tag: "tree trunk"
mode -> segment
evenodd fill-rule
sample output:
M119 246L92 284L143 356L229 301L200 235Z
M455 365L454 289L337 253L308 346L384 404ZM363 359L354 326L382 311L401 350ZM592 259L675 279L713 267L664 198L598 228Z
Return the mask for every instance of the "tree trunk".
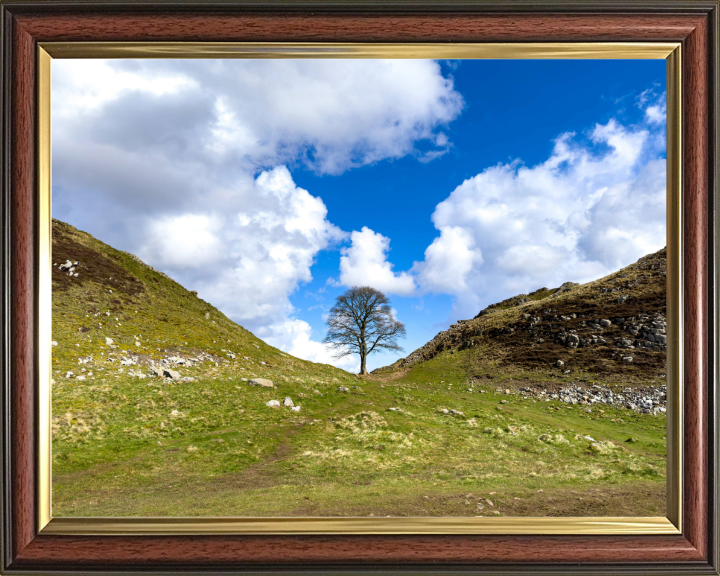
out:
M367 374L366 363L366 356L365 354L361 354L361 363L360 374Z

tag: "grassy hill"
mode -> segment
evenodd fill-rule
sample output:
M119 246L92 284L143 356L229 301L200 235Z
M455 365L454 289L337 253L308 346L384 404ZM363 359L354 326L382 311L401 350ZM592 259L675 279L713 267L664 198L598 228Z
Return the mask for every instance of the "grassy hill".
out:
M665 415L584 401L573 403L543 392L592 385L657 388L662 349L631 349L636 358L630 370L608 350L603 363L581 359L590 346L573 348L538 345L538 355L517 356L502 343L518 337L540 339L551 323L587 336L574 322L548 319L566 311L565 306L580 306L582 292L568 292L547 305L540 300L504 307L455 328L419 361L362 378L332 367L296 359L264 343L166 275L66 224L53 221L53 429L53 515L58 516L142 516L445 515L664 515ZM552 310L527 333L523 314L539 314L534 307ZM562 352L571 372L547 364ZM267 402L288 397L296 407L268 407ZM254 377L272 380L274 389L249 385Z

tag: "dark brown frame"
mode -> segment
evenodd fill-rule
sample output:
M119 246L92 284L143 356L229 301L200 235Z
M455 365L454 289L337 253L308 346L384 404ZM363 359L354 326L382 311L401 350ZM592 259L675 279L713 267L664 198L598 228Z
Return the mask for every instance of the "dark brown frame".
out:
M211 2L60 0L37 2L1 0L2 33L0 81L2 138L0 145L2 316L2 529L0 571L6 574L136 572L352 573L459 572L505 573L719 574L718 512L717 343L717 220L718 2L701 0L620 1L551 3L462 1L436 2L369 1L312 3L301 0ZM654 41L682 43L683 271L684 348L683 535L629 536L459 536L309 536L53 536L38 534L36 502L36 361L37 147L36 54L38 42L99 41L246 41L405 42Z

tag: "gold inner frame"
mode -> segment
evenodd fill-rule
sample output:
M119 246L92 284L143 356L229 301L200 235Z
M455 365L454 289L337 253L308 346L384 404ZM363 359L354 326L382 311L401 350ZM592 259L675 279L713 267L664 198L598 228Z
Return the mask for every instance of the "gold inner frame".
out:
M162 42L158 43L95 42L39 43L37 62L38 145L37 156L38 194L38 381L37 386L38 530L43 534L106 535L253 534L570 534L598 535L681 534L683 384L682 379L681 228L681 45L677 43L510 43L468 44L216 43ZM52 517L51 394L51 137L50 132L51 62L53 58L355 58L502 59L664 59L667 63L667 310L668 335L667 358L667 517L412 517L408 518L308 517L98 518Z

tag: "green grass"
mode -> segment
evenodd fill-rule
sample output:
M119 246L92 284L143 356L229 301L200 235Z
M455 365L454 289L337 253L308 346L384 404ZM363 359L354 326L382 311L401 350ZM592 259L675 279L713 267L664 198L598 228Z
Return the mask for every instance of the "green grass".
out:
M311 501L313 513L340 515L394 514L422 514L423 497L446 498L470 491L507 494L540 490L550 493L583 487L642 486L649 481L662 485L665 474L665 419L611 408L586 414L583 407L523 399L519 395L496 394L493 388L468 388L463 373L445 369L441 355L400 379L387 383L348 377L333 383L305 377L281 383L278 390L259 390L229 374L232 368L192 383L167 384L156 379L138 381L121 377L111 386L55 386L55 413L68 412L74 416L56 416L54 451L54 513L60 515L287 515L307 513ZM281 400L287 395L302 407L300 413L264 406L269 399ZM449 416L438 411L443 408L463 411L465 416ZM599 451L591 450L586 434L601 442ZM340 385L355 386L349 393L337 392Z
M77 232L77 241L115 259L144 285L145 290L134 295L117 293L100 282L87 282L53 293L53 389L53 515L76 516L498 515L664 515L665 449L665 418L606 407L586 413L583 406L537 401L495 391L525 380L573 382L583 375L573 374L573 379L503 368L483 358L482 349L443 353L405 372L361 378L330 366L296 359L268 345L172 281L86 235ZM212 360L177 369L193 383L131 376L130 369L148 373L147 367L119 365L131 351L147 361L174 355L212 354ZM266 401L290 396L301 411L266 407ZM246 379L266 377L276 382L276 390L250 387ZM482 386L468 382L478 372L494 377ZM442 408L464 412L462 416L441 413ZM64 377L69 370L86 380ZM593 450L586 434L599 442Z

